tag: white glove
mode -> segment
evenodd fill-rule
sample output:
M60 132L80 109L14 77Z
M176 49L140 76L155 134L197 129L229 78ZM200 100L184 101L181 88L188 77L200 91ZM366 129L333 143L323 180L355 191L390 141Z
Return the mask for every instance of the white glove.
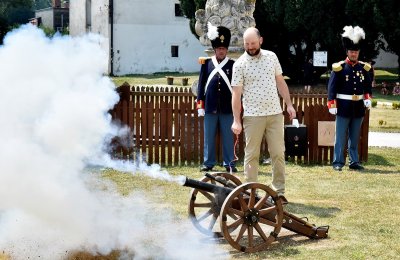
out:
M364 102L364 106L369 109L371 107L372 103L370 99L365 99L363 100Z
M205 110L203 109L198 109L198 116L201 117L205 115Z
M329 108L329 113L333 114L331 115L336 115L337 113L337 108Z

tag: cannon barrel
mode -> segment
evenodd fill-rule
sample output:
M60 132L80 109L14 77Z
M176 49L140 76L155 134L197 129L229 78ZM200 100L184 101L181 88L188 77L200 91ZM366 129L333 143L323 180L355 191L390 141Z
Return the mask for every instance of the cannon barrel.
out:
M226 196L234 190L231 188L220 186L213 184L192 179L186 177L185 181L183 184L183 186L185 186L193 188L204 191L210 192L212 193Z

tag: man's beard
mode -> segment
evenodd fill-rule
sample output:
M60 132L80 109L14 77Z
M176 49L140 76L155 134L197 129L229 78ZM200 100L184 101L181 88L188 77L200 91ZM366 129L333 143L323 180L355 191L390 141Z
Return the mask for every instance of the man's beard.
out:
M258 48L257 50L252 53L250 53L247 49L246 51L248 55L252 56L256 56L260 53L260 49L262 48Z

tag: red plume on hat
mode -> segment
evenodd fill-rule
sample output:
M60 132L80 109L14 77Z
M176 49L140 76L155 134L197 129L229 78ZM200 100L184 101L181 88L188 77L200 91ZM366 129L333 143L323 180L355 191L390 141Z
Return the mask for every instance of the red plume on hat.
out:
M343 45L346 50L360 50L361 46L362 43L365 38L365 34L364 30L360 27L355 25L354 29L352 26L346 26L343 28L344 32L342 34L342 39Z

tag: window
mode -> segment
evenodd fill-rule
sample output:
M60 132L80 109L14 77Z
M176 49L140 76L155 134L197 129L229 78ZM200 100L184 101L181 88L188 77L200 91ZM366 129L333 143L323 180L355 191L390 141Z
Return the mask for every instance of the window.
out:
M92 5L91 0L86 0L86 9L85 7L86 15L86 27L87 31L91 32L91 22L92 24L91 17L92 19L91 14L91 9Z
M176 3L175 6L175 16L177 17L181 17L183 16L183 12L182 11L179 3Z
M179 46L173 45L171 47L171 56L174 57L179 57Z

